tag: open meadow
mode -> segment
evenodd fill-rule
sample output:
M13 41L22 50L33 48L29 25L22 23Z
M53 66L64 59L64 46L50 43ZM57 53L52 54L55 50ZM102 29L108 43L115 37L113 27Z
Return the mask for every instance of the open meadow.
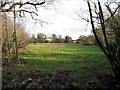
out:
M37 87L37 85L36 85L40 80L44 78L49 77L45 75L51 75L50 77L54 77L59 73L60 75L60 72L66 75L66 76L71 74L69 83L70 82L75 85L78 86L86 84L87 81L97 81L97 77L98 75L107 74L112 72L110 65L107 59L98 46L91 46L76 44L68 44L50 43L44 43L46 44L41 43L39 44L29 44L25 49L25 53L21 55L21 59L22 57L25 63L22 65L14 67L15 66L3 66L3 80L4 78L3 82L4 84L8 83L4 81L5 80L7 81L8 79L11 80L15 77L21 76L26 74L28 78L29 77L30 77L29 75L34 72L35 73L42 73L42 75L46 76L47 77L40 76L38 76L34 78L31 79L33 79L32 83L27 87ZM33 75L34 76L37 74ZM59 78L61 78L60 76Z

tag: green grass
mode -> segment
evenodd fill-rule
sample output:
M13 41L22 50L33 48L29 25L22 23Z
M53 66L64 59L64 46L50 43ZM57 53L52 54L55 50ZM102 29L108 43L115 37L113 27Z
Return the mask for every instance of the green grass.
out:
M76 44L31 44L26 47L26 52L24 55L20 56L27 61L27 62L28 63L23 66L17 66L16 68L12 67L7 68L7 71L17 74L17 73L33 71L40 71L44 73L51 73L64 70L70 70L74 71L73 79L79 80L84 77L91 80L91 79L95 79L96 74L107 73L111 72L111 68L109 63L107 60L107 59L98 46L87 46Z

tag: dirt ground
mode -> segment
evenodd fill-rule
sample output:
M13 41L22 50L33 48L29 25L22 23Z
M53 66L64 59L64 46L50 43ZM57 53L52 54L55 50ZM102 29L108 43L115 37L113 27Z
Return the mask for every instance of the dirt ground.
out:
M54 89L61 88L70 88L68 89L76 88L80 88L86 90L94 90L98 88L101 88L111 90L115 90L120 87L116 87L114 83L114 77L110 75L101 75L97 77L98 79L97 83L96 81L88 81L85 83L84 84L80 82L75 82L72 78L72 76L73 72L71 71L62 71L55 73L48 74L44 74L40 72L35 71L33 72L28 72L20 74L15 77L7 78L5 77L10 77L11 73L6 73L8 74L4 76L3 79L2 83L3 89L4 90L9 89L7 88L18 90L18 89L23 90L30 88L40 89L40 88L44 89L51 88L56 88ZM75 83L79 83L79 85L75 85ZM80 79L83 81L84 83L84 79Z
M88 81L87 82L85 78L81 78L81 80L79 81L74 80L73 77L74 71L60 71L52 73L46 74L39 71L37 71L25 72L14 75L13 74L9 72L4 72L3 70L2 77L2 88L3 90L10 89L19 90L17 89L21 90L25 90L30 88L34 89L38 89L39 90L40 88L45 89L52 88L56 89L61 88L76 89L89 90L103 89L108 90L120 90L120 86L115 84L115 79L112 74L107 74L97 75L97 80ZM4 69L4 66L7 66L10 67L8 66L12 64L6 64L4 61L3 66ZM27 63L23 61L22 63L24 64Z

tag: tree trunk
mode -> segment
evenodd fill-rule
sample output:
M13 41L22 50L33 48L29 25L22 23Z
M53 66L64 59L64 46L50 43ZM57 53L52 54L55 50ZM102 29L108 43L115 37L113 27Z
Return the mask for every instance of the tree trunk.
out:
M7 58L8 56L8 62L10 62L10 47L8 38L10 38L8 36L9 32L8 34L7 23L7 17L6 13L4 13L5 15L5 25L6 37L6 41L5 42L7 46L6 45L8 53Z
M98 0L99 12L100 13L99 17L102 29L103 35L105 36L103 36L105 39L106 48L104 48L104 47L100 41L100 39L99 39L97 34L95 30L94 21L93 20L92 11L89 0L87 0L87 2L89 10L91 22L93 33L97 42L98 42L98 44L104 53L107 57L110 62L111 66L115 76L116 81L116 85L119 85L120 87L120 44L119 46L120 42L119 42L115 45L113 46L119 48L117 51L116 48L112 48L112 51L111 49L109 43L108 45L107 37L105 31L106 30L105 27L103 14L101 6L99 0ZM113 49L115 49L115 53L114 50ZM117 56L116 54L117 52Z
M17 36L16 29L16 24L15 26L16 22L16 18L15 7L14 8L14 37L15 45L15 49L16 53L15 58L16 59L18 64L20 64L19 56L18 51Z

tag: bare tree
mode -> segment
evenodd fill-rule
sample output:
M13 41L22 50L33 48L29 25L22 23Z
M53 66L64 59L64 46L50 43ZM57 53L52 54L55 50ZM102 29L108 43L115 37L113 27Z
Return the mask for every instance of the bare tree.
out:
M11 2L10 3L9 0L7 1L9 2L6 1L2 1L4 0L0 1L0 12L4 12L5 13L9 12L13 12L14 16L14 33L13 37L15 42L15 47L16 55L15 59L16 58L19 64L20 64L19 58L18 55L19 57L18 52L18 48L17 37L16 32L17 34L16 28L16 24L15 26L16 22L16 13L20 13L19 14L20 17L25 16L25 13L29 13L31 15L32 19L36 20L38 19L35 19L33 14L37 15L38 17L38 14L36 13L38 6L40 6L46 3L50 4L53 0L29 0L25 1L19 0L21 1L15 2L14 0ZM29 5L28 9L25 8L25 6L26 6ZM7 9L6 7L7 5ZM33 8L34 6L34 10Z
M103 10L102 9L101 4L99 0L97 2L97 6L94 2L95 7L97 10L94 9L95 14L96 12L96 17L94 17L93 12L92 6L91 3L94 3L89 0L87 0L87 2L89 9L90 18L93 32L97 42L98 42L98 44L101 48L104 53L107 57L111 64L116 80L116 85L120 86L120 56L119 58L120 50L120 24L118 23L115 24L117 25L113 25L115 23L110 23L114 26L111 27L114 28L115 28L116 32L113 34L115 35L114 39L115 39L113 43L111 44L109 39L111 38L107 36L110 36L107 34L106 21L110 20L112 17L112 20L116 21L114 20L115 18L115 16L117 12L120 7L119 3L114 11L112 11L109 5L106 5L107 9L107 10L110 14L110 16L106 18L105 17L103 14L104 14ZM95 27L95 23L94 18L98 18L97 19L99 22L99 26L102 28L100 29L103 34L105 46L102 43L98 37L99 37L96 31ZM114 29L110 29L111 31Z
M4 14L0 15L2 18L1 17L2 21L0 24L0 27L3 27L1 28L2 32L2 44L1 42L2 49L3 61L5 57L9 59L8 61L10 61L10 58L13 58L15 55L15 44L14 46L15 41L14 38L15 40L14 36L13 27L14 27L12 19L5 14L7 13ZM17 47L20 51L24 49L21 48L23 48L28 44L29 36L27 32L26 32L24 27L23 26L19 21L18 23L17 21L16 26L17 34L16 32L17 38L17 45L18 43Z
M5 12L3 17L3 15L0 15L2 18L2 22L3 20L1 27L3 25L4 32L1 34L4 34L5 36L2 35L3 38L4 36L4 42L3 45L2 50L3 54L2 55L4 56L8 56L9 61L8 59L9 62L10 60L10 44L9 40L8 36L9 38L8 32L9 34L8 29L7 23L8 19L7 21L7 16ZM7 54L8 54L9 55L7 55Z

